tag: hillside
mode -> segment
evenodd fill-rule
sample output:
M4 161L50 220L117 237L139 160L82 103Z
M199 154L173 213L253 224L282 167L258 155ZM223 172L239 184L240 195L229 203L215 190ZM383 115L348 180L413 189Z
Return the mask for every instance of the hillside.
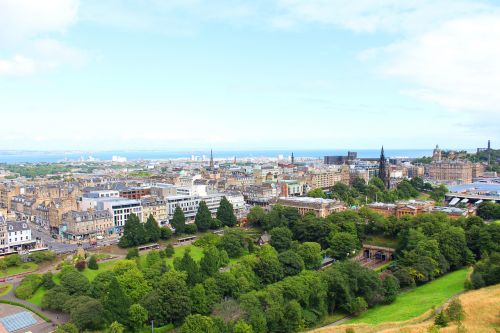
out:
M459 296L465 313L465 318L462 323L467 332L482 333L497 333L500 329L500 284L474 291L467 292ZM347 328L353 328L355 333L394 333L398 332L411 333L417 333L426 332L429 327L433 325L433 311L430 310L420 316L403 322L387 322L374 325L366 324L353 324L328 327L317 329L311 332L318 333L345 333ZM457 325L453 323L446 327L441 329L440 332L457 332Z

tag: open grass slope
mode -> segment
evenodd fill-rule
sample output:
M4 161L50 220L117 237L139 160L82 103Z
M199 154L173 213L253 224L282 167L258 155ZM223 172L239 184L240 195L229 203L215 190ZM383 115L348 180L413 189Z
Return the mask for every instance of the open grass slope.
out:
M351 320L347 323L361 323L376 324L384 322L400 321L404 321L421 315L433 307L442 304L448 299L464 290L464 285L467 275L467 269L462 269L446 275L422 286L400 294L394 303L387 305L381 305L370 309L358 317Z
M344 333L346 329L350 327L354 328L356 333L381 332L400 332L400 327L417 326L421 323L428 321L434 314L433 308L441 306L451 298L464 290L464 283L467 277L468 269L462 269L448 274L438 279L427 284L403 293L399 295L396 301L391 304L378 306L370 309L360 316L348 321L344 325L326 327L313 331L319 333ZM425 332L425 330L415 331L418 332ZM402 332L408 332L404 329Z
M466 292L458 296L462 304L464 312L464 318L461 323L464 329L462 332L479 333L498 333L500 330L500 284L478 290ZM430 310L420 316L404 322L388 322L375 325L361 324L342 325L322 328L313 332L319 333L345 333L347 328L353 328L356 333L425 333L434 323L434 311ZM439 332L450 333L459 332L457 323L449 323L448 327L441 328Z

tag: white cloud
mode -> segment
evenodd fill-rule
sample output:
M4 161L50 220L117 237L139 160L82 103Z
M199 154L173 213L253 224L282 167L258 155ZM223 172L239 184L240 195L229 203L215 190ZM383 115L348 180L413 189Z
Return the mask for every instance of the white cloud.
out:
M0 59L0 76L26 76L49 70L55 69L61 66L67 65L77 67L81 66L86 60L86 55L81 51L67 46L53 39L41 39L33 42L26 51L31 56L15 55L8 59Z
M412 33L426 30L445 20L468 15L472 13L485 13L491 10L491 6L482 1L452 0L375 0L278 0L278 6L283 12L278 22L286 21L288 25L305 22L334 25L357 32L366 33L382 32L401 33Z
M491 14L453 20L444 23L438 28L428 32L368 53L377 60L384 62L379 71L383 74L404 79L416 87L405 92L417 97L440 104L452 110L461 110L479 112L500 113L500 43L500 14Z
M76 22L79 0L46 0L42 1L20 0L0 0L0 41L3 53L8 55L0 59L0 75L17 76L24 76L34 74L44 70L56 68L62 65L80 65L86 60L83 52L65 45L55 39L46 36L59 35L66 32L69 27Z
M41 1L25 0L2 0L0 3L0 41L17 41L22 40L46 33L57 32L63 32L72 24L76 22L79 0L45 0Z

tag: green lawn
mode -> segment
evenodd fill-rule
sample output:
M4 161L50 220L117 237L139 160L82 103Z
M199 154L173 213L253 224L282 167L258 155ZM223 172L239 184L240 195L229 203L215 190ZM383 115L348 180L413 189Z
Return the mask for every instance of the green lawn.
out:
M1 284L0 287L0 296L6 295L11 290L13 286L12 284Z
M98 270L94 270L87 268L81 273L84 275L91 281L101 272L105 271L112 270L115 265L119 262L118 258L117 260L112 260L101 263L98 263Z
M464 290L464 282L467 276L467 269L461 269L461 270L450 273L436 280L414 289L400 294L394 303L387 305L381 305L370 309L358 317L348 321L347 324L356 323L378 324L384 322L404 321L421 315L433 307L441 304L453 296Z
M32 262L27 262L29 263L24 263L19 266L10 267L5 270L1 270L0 273L0 277L5 277L22 273L33 271L37 269L38 265L37 264Z
M43 287L39 287L32 297L27 300L27 301L40 307L41 307L41 301L46 291L47 290Z
M371 235L366 237L365 241L362 243L377 246L387 247L392 248L396 248L398 244L398 240L381 235Z

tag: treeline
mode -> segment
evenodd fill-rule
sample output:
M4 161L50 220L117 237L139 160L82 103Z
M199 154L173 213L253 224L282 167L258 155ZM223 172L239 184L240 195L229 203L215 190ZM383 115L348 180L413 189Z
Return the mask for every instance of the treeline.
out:
M445 273L473 263L480 259L477 270L485 284L491 282L498 266L489 264L500 250L500 224L485 224L480 217L450 219L444 214L424 214L416 217L386 218L368 209L336 213L321 219L310 213L301 218L297 210L276 205L268 213L255 206L248 215L249 223L265 230L270 236L269 245L255 246L254 240L240 229L226 228L223 237L211 234L201 237L195 244L204 248L204 254L199 262L192 257L190 251L185 251L181 258L175 258L173 268L166 264L165 256L172 256L172 248L162 251L150 251L145 258L121 261L110 271L102 272L91 282L73 268L63 268L60 285L53 287L42 299L42 307L69 312L72 321L81 330L94 330L111 325L126 326L135 331L151 320L158 326L172 323L184 333L205 332L239 333L244 332L295 332L320 323L326 315L338 311L356 315L375 305L389 303L395 300L401 288L409 288L432 280ZM382 235L400 240L395 261L382 276L345 258L355 256L368 235ZM338 260L332 266L322 271L317 270L326 254Z
M125 224L122 238L120 239L119 246L124 248L136 246L158 241L160 239L168 239L172 236L173 232L177 235L186 234L193 234L206 231L210 229L214 230L219 229L225 226L232 227L237 224L237 219L234 213L232 204L223 196L216 214L216 218L212 218L211 213L205 201L200 202L194 223L187 224L183 210L178 206L175 210L172 220L170 224L174 231L167 226L160 228L154 217L150 215L145 224L142 224L136 214L130 214Z
M477 211L477 215L484 219L489 220L500 220L500 204L491 202L483 202L478 206Z
M394 189L387 190L381 178L373 177L367 184L364 179L357 177L353 181L351 186L338 182L331 188L330 192L326 193L321 189L316 189L309 192L308 196L312 197L331 198L342 200L349 205L359 205L367 202L394 202L398 200L405 200L418 197L422 191L429 194L431 198L437 202L442 202L448 190L443 184L437 187L433 186L419 177L415 177L410 180L403 179Z

